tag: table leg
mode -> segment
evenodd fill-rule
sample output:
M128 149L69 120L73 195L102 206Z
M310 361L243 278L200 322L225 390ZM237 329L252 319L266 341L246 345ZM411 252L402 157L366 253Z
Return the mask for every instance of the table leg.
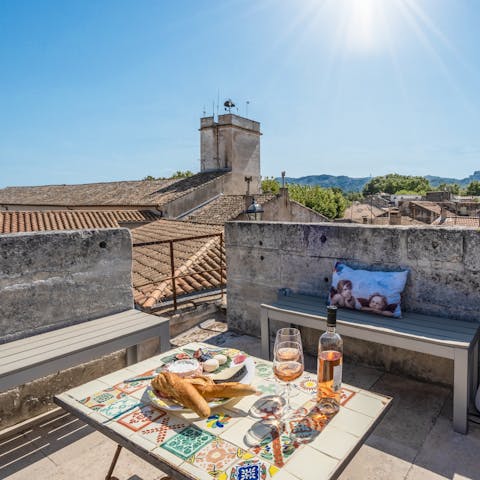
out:
M121 445L117 445L117 449L116 450L113 458L108 472L106 478L105 476L105 480L113 480L112 474L118 460L122 447Z
M270 353L269 322L269 318L267 309L262 308L261 313L261 355L263 359L270 360Z

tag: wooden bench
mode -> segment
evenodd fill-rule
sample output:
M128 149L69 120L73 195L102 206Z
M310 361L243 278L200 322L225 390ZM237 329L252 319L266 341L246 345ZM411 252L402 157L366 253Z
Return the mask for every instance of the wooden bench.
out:
M127 348L127 364L137 362L137 344L154 337L160 337L160 348L162 352L170 349L169 319L147 314L131 309L120 313L103 317L50 331L0 345L0 392L8 389L65 369L94 359L121 349Z
M471 393L476 391L478 380L478 355L479 323L471 322L407 312L402 319L379 316L341 308L336 330L342 335L454 360L454 377L453 420L454 431L467 434L468 424L467 414ZM272 320L326 331L326 307L319 297L296 294L285 295L279 294L278 300L271 304L262 304L261 327L262 357L270 359L270 350L269 327Z

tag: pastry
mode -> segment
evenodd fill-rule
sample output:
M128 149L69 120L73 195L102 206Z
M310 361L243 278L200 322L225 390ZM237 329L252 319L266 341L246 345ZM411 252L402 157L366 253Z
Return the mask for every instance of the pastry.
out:
M186 380L174 373L166 372L162 372L152 380L152 387L164 395L173 399L187 408L191 409L201 417L206 417L210 416L211 410L206 400L193 385Z

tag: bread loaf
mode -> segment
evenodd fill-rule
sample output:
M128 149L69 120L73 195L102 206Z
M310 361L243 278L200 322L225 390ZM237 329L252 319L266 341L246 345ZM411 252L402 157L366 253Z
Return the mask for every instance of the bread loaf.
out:
M162 394L173 399L187 408L191 409L201 417L206 417L210 416L211 410L206 400L197 390L194 385L190 383L176 374L168 372L162 372L152 380L152 387Z
M256 388L250 385L237 382L227 382L219 384L215 384L214 382L199 381L196 379L188 379L206 401L210 401L217 398L228 398L248 396L248 395L257 393Z

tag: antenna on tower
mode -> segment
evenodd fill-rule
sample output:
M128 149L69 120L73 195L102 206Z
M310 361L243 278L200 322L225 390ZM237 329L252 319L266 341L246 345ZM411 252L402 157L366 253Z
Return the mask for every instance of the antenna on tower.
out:
M203 117L206 117L206 108L204 104L203 109Z
M245 117L248 118L248 107L250 103L250 102L248 99L246 102L246 110Z
M217 91L217 118L219 114L220 95L219 88Z

